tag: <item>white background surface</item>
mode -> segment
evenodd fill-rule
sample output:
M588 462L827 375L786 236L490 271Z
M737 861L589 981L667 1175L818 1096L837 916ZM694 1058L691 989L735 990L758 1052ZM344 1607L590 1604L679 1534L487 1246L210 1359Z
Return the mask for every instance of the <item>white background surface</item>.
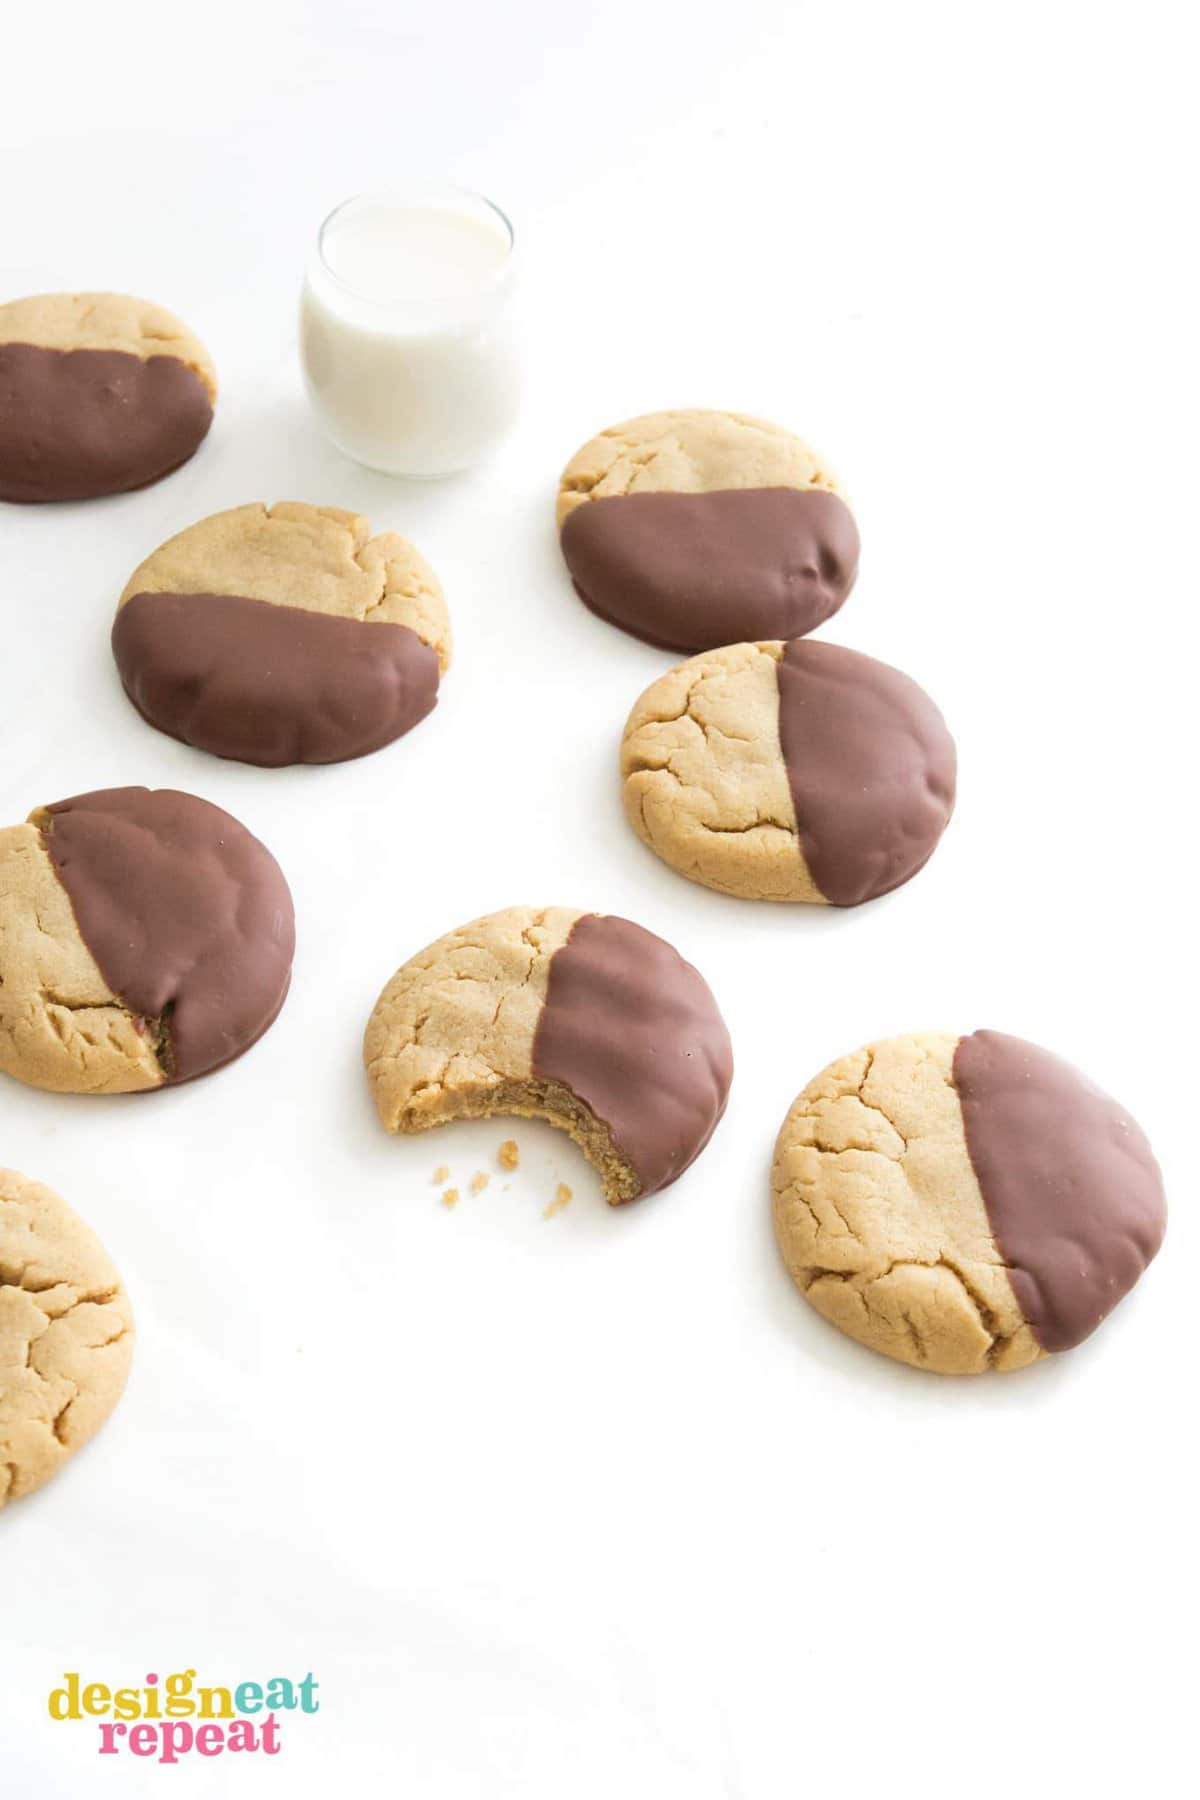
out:
M131 1387L107 1431L56 1482L0 1521L0 1791L16 1800L91 1792L682 1800L735 1797L1182 1793L1191 1779L1194 1377L1192 1163L1195 497L1192 87L1182 5L737 4L276 4L163 7L24 9L4 27L2 293L112 286L168 303L209 342L224 385L214 431L194 463L159 487L104 503L2 512L4 821L93 785L178 784L230 808L271 845L294 886L300 936L292 999L260 1047L212 1080L142 1100L78 1101L2 1086L0 1159L54 1185L98 1228L128 1279L141 1328ZM559 466L590 432L638 410L722 405L779 419L822 445L849 481L865 542L858 590L823 634L902 665L940 700L961 745L960 811L930 868L901 893L855 914L751 907L688 886L643 851L623 826L613 770L626 709L670 660L602 625L575 602L556 553L551 504ZM894 1031L986 1025L1034 1037L1081 1063L1140 1117L1161 1155L1175 1208L1166 1251L1132 1299L1087 1347L1023 1375L950 1383L892 1366L840 1339L791 1290L770 1237L766 1174L775 1131L795 1091L834 1055ZM515 901L622 911L668 936L706 972L730 1021L739 1066L726 1122L698 1167L649 1203L612 1213L566 1139L523 1125L521 1176L446 1212L430 1174L493 1168L500 1124L398 1143L377 1127L358 1064L362 1025L397 963L455 923ZM106 645L112 607L131 568L163 538L208 512L259 497L342 504L413 536L444 578L458 650L436 714L403 742L360 764L269 773L207 759L143 727L121 695ZM363 473L322 444L304 410L293 342L298 279L317 222L344 194L415 174L480 186L513 213L522 250L529 389L520 428L490 468L429 488ZM69 1668L114 1686L187 1666L212 1683L316 1673L321 1712L285 1719L282 1755L160 1767L98 1758L95 1726L49 1724L44 1697ZM559 1218L541 1216L559 1178L577 1195Z

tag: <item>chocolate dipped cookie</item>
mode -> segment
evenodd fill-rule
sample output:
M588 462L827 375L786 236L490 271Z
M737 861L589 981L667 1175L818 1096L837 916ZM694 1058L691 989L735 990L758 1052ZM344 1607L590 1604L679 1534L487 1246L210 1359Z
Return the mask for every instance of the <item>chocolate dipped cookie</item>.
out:
M275 1020L287 993L294 946L293 907L286 880L267 848L227 812L185 792L128 787L83 794L36 810L25 824L0 831L0 1070L30 1085L68 1093L109 1094L153 1089L208 1073L248 1050Z
M736 644L692 658L652 684L635 704L624 730L620 763L625 812L635 831L669 866L702 885L739 897L854 906L911 880L931 856L952 814L956 779L955 745L936 705L912 679L875 659L822 640Z
M186 326L164 308L130 296L106 293L37 295L0 305L0 500L26 502L77 501L143 487L172 472L193 455L210 428L218 386L210 356Z
M353 513L299 503L250 504L209 517L171 538L135 570L121 597L112 633L113 652L125 691L144 718L166 734L216 755L262 766L343 761L373 752L406 733L433 709L450 656L450 623L438 579L420 553L398 533L371 534L368 520Z
M758 638L790 638L807 634L838 610L852 587L858 568L859 538L855 520L836 476L818 452L783 428L744 415L687 409L641 416L598 434L571 458L560 480L556 511L563 555L579 596L593 612L647 643L687 653Z
M869 1348L918 1367L949 1374L1016 1369L1084 1342L1131 1289L1160 1248L1167 1220L1161 1174L1144 1133L1125 1110L1058 1057L1019 1038L984 1030L960 1038L937 1034L904 1036L869 1046L830 1065L797 1097L779 1133L772 1173L774 1225L786 1267L807 1299L824 1317Z
M560 908L510 908L451 932L404 964L384 989L366 1029L364 1055L369 1085L382 1122L390 1132L415 1133L453 1120L507 1114L542 1118L570 1133L600 1173L606 1198L614 1205L657 1191L675 1181L703 1150L723 1114L733 1071L729 1036L711 992L699 972L665 941L624 918Z

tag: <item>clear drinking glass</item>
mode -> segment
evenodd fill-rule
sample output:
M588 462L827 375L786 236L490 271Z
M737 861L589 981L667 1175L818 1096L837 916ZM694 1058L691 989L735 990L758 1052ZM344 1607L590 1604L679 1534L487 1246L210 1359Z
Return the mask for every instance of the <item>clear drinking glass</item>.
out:
M507 430L516 412L519 384L513 313L514 242L511 224L498 207L480 195L451 186L414 185L386 192L361 195L344 202L323 222L308 266L301 304L301 358L310 401L328 437L348 456L374 469L405 476L436 477L468 468L490 452Z

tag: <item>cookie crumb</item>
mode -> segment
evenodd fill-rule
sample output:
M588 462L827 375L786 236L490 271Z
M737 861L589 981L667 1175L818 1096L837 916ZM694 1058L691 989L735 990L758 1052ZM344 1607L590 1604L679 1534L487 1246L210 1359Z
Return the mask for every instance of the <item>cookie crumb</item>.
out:
M490 1177L487 1173L480 1171L473 1175L470 1184L470 1192L474 1195L481 1193L489 1185Z
M570 1203L573 1197L573 1190L564 1183L559 1183L553 1200L546 1206L543 1217L550 1218L561 1211Z
M459 1189L451 1187L446 1189L441 1196L443 1202L446 1207L451 1208L457 1204L459 1199Z
M498 1153L498 1160L501 1167L506 1170L516 1170L519 1165L519 1148L515 1140L509 1139L501 1143Z
M448 1179L450 1172L448 1165L441 1165L434 1171L432 1179L435 1185L440 1185Z

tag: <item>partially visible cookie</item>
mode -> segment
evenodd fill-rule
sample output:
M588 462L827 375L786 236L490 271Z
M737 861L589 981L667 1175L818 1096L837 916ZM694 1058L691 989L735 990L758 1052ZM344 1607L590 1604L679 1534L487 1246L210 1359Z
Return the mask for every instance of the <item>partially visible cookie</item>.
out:
M0 305L0 500L30 502L78 500L140 488L165 476L191 457L209 430L218 387L208 352L185 325L164 308L130 296L106 293L37 295Z
M379 1117L390 1132L413 1133L459 1118L512 1114L543 1118L569 1132L599 1171L608 1201L614 1205L659 1190L677 1179L705 1147L724 1111L732 1074L732 1054L726 1028L705 980L670 945L627 919L561 908L510 908L450 933L407 962L385 987L367 1026L363 1055Z
M848 1335L893 1358L943 1374L1015 1369L1084 1341L1132 1287L1160 1248L1166 1219L1161 1174L1145 1136L1128 1113L1069 1065L1039 1047L1002 1033L980 1031L965 1037L920 1033L878 1043L838 1060L812 1081L792 1105L778 1137L772 1176L775 1231L786 1265L809 1303Z
M117 1271L96 1236L54 1191L13 1171L0 1168L0 1507L46 1484L105 1423L125 1387L131 1360L134 1330L130 1305Z
M342 761L375 751L408 731L432 710L450 655L450 622L437 578L418 550L396 532L370 536L369 520L353 513L299 503L244 505L206 518L170 539L137 568L122 594L111 638L123 685L143 717L163 732L205 751L262 766Z
M626 813L637 834L670 866L698 883L737 897L857 905L909 881L931 856L950 817L955 797L956 751L941 714L923 690L898 670L861 654L821 640L735 644L692 658L652 684L633 707L621 744L621 772Z
M109 1094L151 1089L203 1075L244 1053L273 1022L287 994L294 944L293 909L286 881L269 851L231 815L197 797L176 791L129 787L88 793L35 810L26 824L0 831L0 1070L33 1086L63 1092Z
M672 650L697 651L748 639L796 637L810 632L839 608L855 582L860 543L854 517L834 473L813 448L778 426L738 414L698 409L644 415L600 433L571 458L560 480L557 508L562 550L578 594L594 613L649 643Z

